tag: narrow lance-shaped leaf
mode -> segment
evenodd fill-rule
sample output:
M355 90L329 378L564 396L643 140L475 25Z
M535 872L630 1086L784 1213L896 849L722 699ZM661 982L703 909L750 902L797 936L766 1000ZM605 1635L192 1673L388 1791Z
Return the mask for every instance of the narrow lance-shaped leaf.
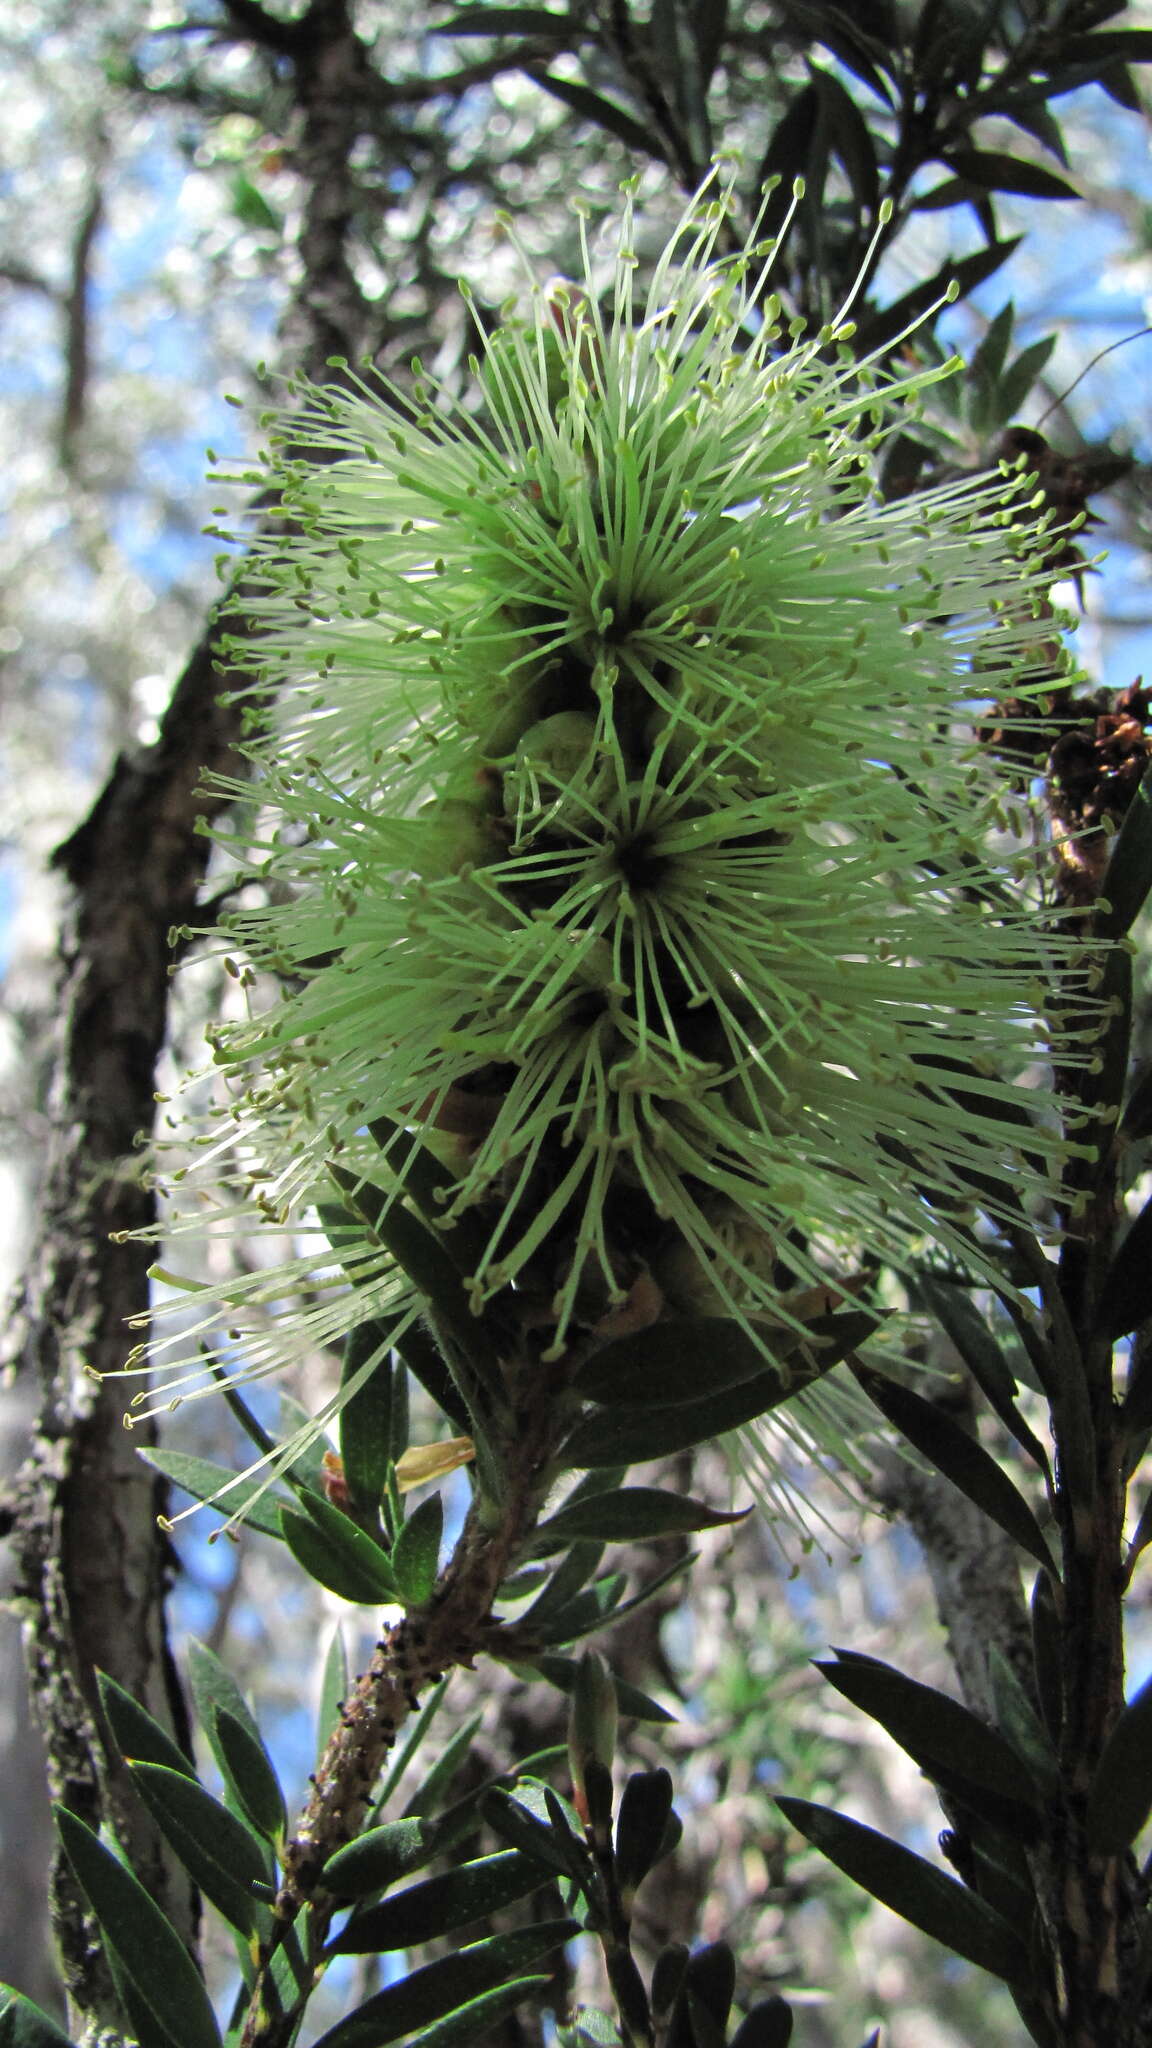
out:
M75 2048L69 2036L32 2001L8 1985L0 1985L0 2048Z
M629 1542L676 1533L687 1533L734 1524L745 1519L752 1510L720 1511L687 1497L652 1488L633 1487L592 1495L564 1507L539 1527L539 1536L572 1539L596 1538L608 1542Z
M1050 1468L1047 1452L1016 1406L1017 1383L998 1342L977 1308L963 1288L945 1283L924 1273L915 1280L915 1298L939 1323L1002 1422L1047 1477Z
M431 1860L437 1849L440 1834L436 1823L418 1816L372 1828L336 1852L324 1866L324 1887L336 1897L354 1899L384 1890L402 1876L409 1874Z
M817 1666L829 1683L880 1723L933 1780L1001 1824L1032 1834L1041 1804L1038 1791L1025 1766L1001 1736L953 1698L909 1678L881 1661L838 1651L838 1662L817 1661Z
M569 1697L575 1688L578 1660L550 1653L522 1660L510 1659L513 1669L525 1669L529 1675L537 1674ZM655 1722L674 1722L676 1717L629 1682L613 1674L620 1713L637 1719Z
M143 1886L78 1818L63 1808L56 1808L56 1820L68 1860L108 1943L115 1951L140 2000L181 2048L220 2048L220 2036L205 1986L180 1938Z
M930 1463L1047 1570L1053 1570L1052 1556L1032 1509L988 1452L938 1408L910 1390L861 1368L855 1373L859 1383L883 1415Z
M162 1726L107 1673L97 1672L97 1680L101 1702L119 1750L127 1761L137 1760L165 1766L192 1779L196 1776L192 1763Z
M1152 1203L1150 1199L1131 1225L1116 1254L1102 1286L1097 1318L1098 1335L1113 1341L1137 1329L1152 1312ZM1136 1408L1136 1382L1128 1394L1132 1413Z
M780 1797L775 1802L798 1831L867 1892L960 1957L1011 1983L1026 1979L1028 1954L1013 1929L970 1890L903 1846L840 1813L798 1798Z
M393 1321L375 1321L359 1325L346 1340L342 1368L342 1387L348 1387L364 1372L368 1375L342 1403L339 1419L339 1441L344 1477L354 1508L371 1511L378 1507L387 1481L388 1464L395 1454L392 1441L392 1419L393 1415L391 1346Z
M385 1554L375 1540L331 1504L312 1494L302 1497L308 1513L301 1514L289 1509L281 1509L281 1526L290 1550L310 1576L340 1597L359 1604L379 1605L396 1599L395 1581Z
M806 1364L793 1361L779 1369L772 1368L706 1398L648 1411L602 1410L579 1422L560 1453L564 1465L577 1468L637 1463L672 1454L717 1437L753 1421L829 1371L876 1331L876 1317L863 1311L826 1318Z
M517 1933L490 1938L417 1970L376 1995L322 2036L315 2048L381 2048L443 2018L485 1992L504 1986L539 1956L560 1946L580 1930L578 1921L565 1919L541 1923Z
M188 1673L197 1717L223 1775L227 1777L228 1769L227 1760L219 1738L216 1722L217 1711L222 1709L246 1728L253 1739L259 1742L259 1731L253 1715L236 1682L216 1654L197 1639L191 1638L188 1645ZM160 1756L155 1761L168 1761Z
M316 1751L318 1759L322 1756L335 1726L339 1709L347 1695L351 1679L351 1674L342 1628L338 1625L334 1630L324 1662L317 1716Z
M428 1602L435 1587L443 1528L443 1503L440 1494L434 1494L423 1501L406 1520L398 1535L390 1560L399 1598L408 1608L420 1608Z
M553 1980L547 1975L530 1975L516 1978L510 1983L470 2001L444 2019L410 2037L405 2048L473 2048L473 2044L496 2030L499 2022L534 1992L550 1984Z
M260 1735L224 1707L216 1710L216 1736L223 1767L229 1784L252 1826L270 1842L283 1838L287 1823L285 1801L276 1773Z
M191 1454L162 1449L140 1451L141 1458L175 1485L200 1502L210 1502L218 1513L230 1518L241 1513L247 1527L282 1540L279 1512L285 1498L281 1490L268 1488L266 1473L239 1476L228 1468Z
M539 1888L542 1876L537 1862L516 1850L508 1850L450 1870L397 1893L380 1904L355 1912L328 1950L330 1954L369 1954L410 1948L493 1914Z
M1147 1681L1122 1711L1105 1745L1090 1792L1086 1825L1088 1846L1100 1854L1120 1854L1134 1841L1152 1810L1152 1680Z
M1102 897L1107 907L1097 906L1096 927L1103 937L1115 940L1127 933L1143 906L1152 887L1152 770L1146 769L1117 834L1103 882Z
M159 1765L142 1763L131 1766L133 1782L174 1852L199 1888L227 1921L243 1935L251 1935L257 1923L257 1905L252 1890L253 1883L267 1885L272 1875L268 1853L241 1821L194 1780Z

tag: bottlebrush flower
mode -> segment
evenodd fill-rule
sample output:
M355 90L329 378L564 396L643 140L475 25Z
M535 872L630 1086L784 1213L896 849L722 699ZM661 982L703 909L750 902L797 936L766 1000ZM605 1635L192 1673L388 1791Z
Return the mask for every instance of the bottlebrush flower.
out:
M1053 626L1042 567L1016 526L1017 481L967 479L894 504L878 502L871 480L874 452L929 379L852 361L846 317L814 339L792 339L763 276L770 250L724 255L728 198L714 185L681 222L647 287L637 287L631 207L624 210L606 311L590 253L582 282L547 286L483 344L471 389L459 400L418 374L411 392L374 378L296 391L258 478L283 492L284 523L258 539L243 603L257 646L255 766L267 832L246 869L269 893L226 921L253 964L282 979L280 1000L215 1034L215 1055L234 1095L230 1147L245 1194L288 1225L331 1189L331 1162L380 1184L389 1166L369 1126L419 1132L451 1173L444 1220L471 1219L473 1307L510 1288L555 1357L578 1331L610 1331L631 1315L698 1310L740 1317L765 1342L804 1324L796 1302L860 1259L900 1264L933 1245L980 1269L979 1209L994 1222L1049 1194L1068 1145L1042 1092L1027 1097L1043 1114L1021 1125L1019 1076L1053 1048L1050 987L1076 973L1077 941L1042 918L992 764L971 736L977 700L1051 688ZM366 1240L360 1266L384 1291L395 1284Z

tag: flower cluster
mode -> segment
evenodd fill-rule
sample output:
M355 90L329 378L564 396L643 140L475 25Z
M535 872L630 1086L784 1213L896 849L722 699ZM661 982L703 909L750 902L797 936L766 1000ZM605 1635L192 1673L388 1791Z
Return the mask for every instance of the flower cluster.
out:
M419 1133L450 1174L446 1219L471 1217L474 1307L509 1287L557 1356L576 1330L609 1329L627 1304L735 1315L761 1335L801 1323L793 1304L848 1260L905 1261L927 1242L978 1262L980 1226L1049 1193L1068 1143L1049 1117L1021 1125L1019 1075L1052 1047L1051 982L1076 972L1076 940L1039 918L993 768L971 736L979 700L1051 687L1053 626L1041 567L1018 530L1018 479L965 479L896 504L876 500L874 451L927 379L852 361L846 317L811 339L792 336L767 288L765 249L725 255L730 207L715 185L696 202L642 288L625 207L610 286L551 284L485 342L468 395L343 377L277 421L267 468L283 496L283 524L259 540L243 603L257 651L255 760L267 829L248 870L266 892L230 917L231 939L281 981L281 998L249 1022L220 1029L214 1050L233 1091L237 1169L267 1214L292 1221L316 1202L333 1159L379 1183L389 1165L369 1127Z

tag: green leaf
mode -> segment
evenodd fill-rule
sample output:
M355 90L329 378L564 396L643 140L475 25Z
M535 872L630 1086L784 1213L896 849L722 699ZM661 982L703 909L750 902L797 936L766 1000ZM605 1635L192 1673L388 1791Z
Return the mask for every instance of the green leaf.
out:
M426 1606L435 1588L443 1527L443 1501L438 1493L427 1497L406 1520L398 1535L391 1556L391 1566L400 1600L409 1610Z
M1049 1795L1054 1793L1058 1778L1056 1751L1039 1710L1016 1672L996 1645L992 1644L988 1653L989 1672L998 1727L1032 1772L1038 1784Z
M454 1356L445 1360L454 1373L461 1360L484 1384L500 1384L500 1363L483 1319L473 1314L462 1276L441 1235L422 1221L419 1215L398 1196L331 1162L328 1169L348 1204L380 1244L389 1251L431 1307L438 1327L454 1348Z
M579 1468L638 1463L677 1453L699 1443L715 1439L758 1418L817 1380L876 1332L877 1318L868 1312L851 1312L820 1319L810 1330L812 1353L806 1362L767 1368L758 1374L695 1400L636 1412L600 1410L579 1422L559 1454L565 1466Z
M389 1463L396 1454L392 1440L393 1398L392 1333L399 1318L362 1323L350 1333L345 1345L341 1376L342 1389L368 1367L368 1376L355 1392L345 1397L339 1413L339 1443L344 1477L353 1505L360 1510L376 1510L386 1487Z
M272 1876L267 1852L240 1819L192 1779L158 1764L138 1763L131 1766L132 1781L175 1853L196 1884L231 1926L247 1937L257 1926L257 1904L250 1887L254 1882L265 1886Z
M579 1665L578 1660L550 1653L529 1659L515 1659L512 1668L523 1668L545 1680L568 1697L574 1692ZM676 1717L637 1688L613 1673L620 1713L637 1719L655 1722L673 1723Z
M324 1664L317 1718L316 1752L318 1761L323 1755L329 1739L335 1728L339 1709L347 1695L352 1678L342 1628L338 1624L333 1633Z
M10 1986L0 1984L0 2048L75 2048L69 2036L33 2002Z
M353 1604L380 1605L396 1600L396 1585L386 1556L374 1539L328 1502L308 1493L301 1497L308 1513L302 1515L288 1508L280 1511L282 1529L289 1548L307 1573L320 1584Z
M1025 159L1017 159L1006 153L963 149L950 149L943 153L942 160L960 178L987 189L1049 200L1077 199L1082 195L1069 181L1047 168Z
M532 1637L536 1646L565 1644L602 1627L617 1613L627 1586L627 1575L622 1572L603 1575L565 1606L551 1612L546 1620L533 1629Z
M576 1371L573 1384L579 1394L602 1405L648 1407L700 1402L703 1371L713 1394L764 1375L766 1352L744 1328L728 1317L703 1316L673 1318L602 1346ZM799 1341L781 1329L770 1335L779 1339L782 1355Z
M975 382L994 386L1000 376L1011 341L1015 318L1015 305L1009 300L993 319L968 365L968 376Z
M178 1935L142 1885L82 1821L62 1807L55 1808L56 1821L68 1860L104 1935L143 2004L181 2048L220 2048L220 2035L204 1983Z
M526 37L553 36L566 40L581 39L584 33L570 14L554 12L540 7L522 7L480 4L461 8L445 20L430 26L429 33L462 36L496 36L519 35Z
M594 1538L607 1542L628 1542L672 1534L687 1533L734 1524L747 1518L752 1509L730 1512L719 1511L694 1500L659 1489L635 1487L591 1495L563 1508L538 1528L540 1538L558 1537L567 1540Z
M816 1666L832 1686L877 1721L935 1783L999 1825L1015 1827L1031 1838L1043 1803L1026 1767L1002 1736L953 1698L909 1678L881 1661L837 1650L838 1662L817 1661Z
M1044 1723L1053 1742L1059 1741L1063 1715L1062 1665L1063 1649L1062 1621L1056 1606L1056 1592L1048 1575L1041 1573L1036 1576L1030 1603L1031 1632L1037 1695Z
M393 1882L426 1864L437 1851L440 1833L438 1824L418 1817L396 1821L368 1830L356 1840L337 1851L324 1866L323 1879L324 1887L338 1897L354 1899L387 1889Z
M504 1790L492 1790L481 1800L481 1812L490 1827L541 1868L581 1884L587 1874L589 1858L583 1842L569 1827L562 1814L550 1824Z
M774 1995L752 2008L732 2037L731 2048L789 2048L793 2032L793 2017L791 2008L781 1996Z
M1051 335L1040 339L1021 350L1001 378L997 394L998 408L997 425L1005 424L1015 416L1045 368L1056 346L1057 336Z
M530 74L535 82L578 116L622 141L633 154L665 161L665 151L655 134L647 130L615 103L577 82L534 68Z
M332 1954L367 1954L411 1948L487 1917L538 1889L542 1880L538 1863L514 1848L461 1866L411 1886L381 1903L355 1913L328 1950Z
M258 1733L226 1708L217 1707L215 1721L217 1744L225 1776L247 1818L260 1835L272 1842L280 1841L286 1832L287 1816L282 1789L268 1753Z
M243 172L237 171L229 182L233 215L246 227L278 233L282 231L283 221L279 212L271 206L263 194Z
M606 1546L601 1542L573 1542L537 1598L521 1617L517 1627L534 1629L551 1614L568 1605L571 1599L592 1577L602 1558ZM529 1554L535 1554L537 1538L535 1532L529 1546Z
M280 1539L279 1509L284 1495L268 1487L266 1473L243 1477L204 1458L176 1451L142 1449L139 1454L144 1461L197 1500L210 1503L222 1516L231 1517L242 1512L245 1526ZM228 1489L220 1500L213 1499L223 1488ZM254 1498L264 1488L261 1499Z
M194 1637L188 1642L187 1667L196 1713L222 1774L227 1778L228 1766L216 1725L217 1712L222 1709L246 1728L255 1741L260 1740L257 1724L237 1684L215 1653ZM168 1761L158 1756L155 1761Z
M1086 1826L1088 1849L1104 1855L1119 1855L1135 1840L1152 1810L1152 1680L1148 1680L1124 1708L1111 1731L1098 1764L1089 1797Z
M1027 1450L1045 1476L1049 1471L1047 1452L1016 1406L1017 1382L997 1341L972 1300L963 1289L920 1273L914 1280L914 1300L937 1320L1002 1422L1021 1446Z
M405 2048L473 2048L473 2044L495 2031L497 2023L534 1991L550 1984L553 1978L545 1974L519 1977L502 1987L469 2001L444 2020L410 2037Z
M1126 935L1143 907L1152 886L1152 767L1145 771L1116 836L1104 878L1101 894L1108 908L1098 903L1095 920L1096 929L1101 937L1116 940Z
M673 1790L671 1776L662 1766L652 1770L630 1773L621 1797L615 1839L617 1877L622 1893L634 1892L661 1856L672 1811Z
M723 2048L728 2017L735 1988L735 1961L730 1947L721 1940L689 1954L682 1993L693 2022L693 2029L699 2048Z
M1012 1928L970 1890L909 1850L840 1813L798 1798L778 1797L776 1803L794 1827L864 1890L955 1954L1009 1982L1027 1981L1028 1963L1027 1951Z
M108 1674L98 1670L96 1676L102 1706L118 1748L126 1761L141 1761L161 1765L194 1779L196 1774L192 1763L165 1729Z
M1047 1570L1054 1570L1052 1554L1031 1508L1002 1469L977 1440L958 1426L949 1416L916 1393L861 1367L855 1375L861 1387L895 1429L962 1493Z
M571 1919L544 1922L516 1933L489 1938L417 1970L376 1995L322 2036L314 2048L382 2048L419 2028L427 2028L488 1991L503 1987L539 1956L556 1949L580 1931L579 1923Z
M1152 1312L1152 1200L1149 1200L1131 1225L1116 1254L1102 1287L1097 1316L1097 1333L1113 1342L1138 1328ZM1141 1413L1146 1405L1146 1390L1140 1383L1144 1375L1137 1374L1122 1411L1126 1427L1129 1416L1137 1412L1137 1397L1139 1392Z

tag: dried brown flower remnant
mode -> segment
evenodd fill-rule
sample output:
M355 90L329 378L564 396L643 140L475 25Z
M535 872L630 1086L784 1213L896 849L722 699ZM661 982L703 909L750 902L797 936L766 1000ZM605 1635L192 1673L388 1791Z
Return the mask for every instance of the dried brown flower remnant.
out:
M1152 739L1148 731L1152 694L1139 678L1111 701L1101 693L1070 706L1078 718L1062 731L1052 747L1048 765L1048 799L1057 851L1059 900L1089 905L1099 896L1110 853L1112 835L1134 797L1152 755Z

